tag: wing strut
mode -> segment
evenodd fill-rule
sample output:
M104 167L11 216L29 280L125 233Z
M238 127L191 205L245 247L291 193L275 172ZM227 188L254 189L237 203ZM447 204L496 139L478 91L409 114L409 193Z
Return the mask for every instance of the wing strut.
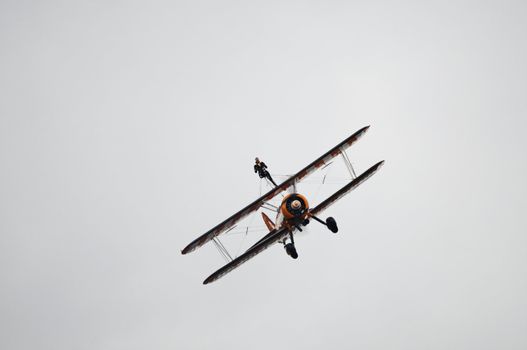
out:
M350 173L352 180L356 178L357 176L355 172L351 162L348 157L347 154L343 148L342 151L341 155L347 168Z
M233 261L233 259L226 248L225 247L221 242L218 237L214 237L212 240L220 253L226 260L228 262Z
M268 202L264 202L262 205L262 208L273 211L273 212L277 212L279 209L278 207Z

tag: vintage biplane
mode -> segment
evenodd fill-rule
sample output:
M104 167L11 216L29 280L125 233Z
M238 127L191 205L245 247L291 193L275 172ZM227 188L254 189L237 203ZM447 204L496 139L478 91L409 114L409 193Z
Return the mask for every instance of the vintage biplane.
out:
M229 262L207 278L203 283L207 284L215 281L271 246L276 243L281 243L284 247L287 254L296 260L298 256L295 246L294 238L295 232L302 231L302 227L309 224L312 219L324 225L335 234L338 230L337 224L334 218L329 217L325 220L319 219L319 215L330 206L370 177L383 165L384 161L380 161L361 174L357 177L345 151L370 129L366 126L353 134L300 171L275 187L250 204L194 240L181 251L183 255L191 252L210 241L214 241L218 248L225 249L218 240L217 236L231 230L236 224L249 215L264 207L271 208L276 212L275 223L262 211L262 218L269 232L242 254L233 260L227 252ZM342 157L350 173L352 180L339 190L314 207L310 208L306 197L296 191L298 183L302 181L309 175L328 164L338 155ZM283 192L287 193L283 198L279 206L270 205L269 201Z

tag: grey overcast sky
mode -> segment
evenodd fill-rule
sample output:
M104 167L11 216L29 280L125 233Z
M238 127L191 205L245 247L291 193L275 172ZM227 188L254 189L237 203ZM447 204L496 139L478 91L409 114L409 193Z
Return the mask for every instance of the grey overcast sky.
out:
M527 2L521 1L26 1L2 0L0 8L0 348L5 350L224 349L527 349L527 140ZM224 263L211 244L184 257L179 252L187 243L254 199L260 182L252 170L254 156L261 156L275 174L292 174L365 124L373 127L349 153L358 172L385 158L381 171L325 213L336 218L341 230L336 236L315 223L297 242L300 258L294 262L276 245L211 286L202 286L202 280Z

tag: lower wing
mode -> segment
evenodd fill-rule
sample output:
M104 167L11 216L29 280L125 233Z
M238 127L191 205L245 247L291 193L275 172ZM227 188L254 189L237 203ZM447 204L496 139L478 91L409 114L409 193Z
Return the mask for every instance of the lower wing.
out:
M263 251L275 243L286 237L290 232L286 227L281 229L270 232L250 248L244 253L221 268L208 277L203 283L208 284L217 280ZM381 161L370 168L322 202L310 211L311 214L316 215L326 209L345 195L357 187L371 176L383 165L384 161Z
M283 228L274 232L271 232L260 241L247 250L246 252L230 262L215 272L206 279L202 284L207 284L215 281L236 268L252 258L266 249L275 243L286 237L290 232L285 228Z
M384 160L374 165L332 195L312 209L310 210L310 214L317 215L327 208L333 204L338 200L357 187L378 171L383 164L384 164Z

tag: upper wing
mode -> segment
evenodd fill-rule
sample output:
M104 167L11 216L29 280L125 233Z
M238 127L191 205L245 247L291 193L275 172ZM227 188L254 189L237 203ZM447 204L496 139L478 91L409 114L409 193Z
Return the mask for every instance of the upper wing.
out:
M182 254L186 254L205 244L243 219L260 208L264 202L269 200L285 189L282 188L288 189L284 185L285 183L273 189L235 214L225 220L204 234L193 241L182 250Z
M322 167L332 159L340 154L358 140L369 128L367 125L350 136L333 148L278 186L274 188L238 212L193 241L182 250L182 254L186 254L205 244L250 214L258 210L264 202L271 199L281 192L286 190L290 187L318 169Z
M324 167L325 164L329 163L332 159L340 154L352 145L362 136L366 133L370 126L367 126L362 128L344 140L336 146L331 149L323 155L318 158L310 164L290 178L283 183L282 185L287 183L288 185L286 189L290 186L295 182L299 182L304 178L311 174L318 169Z
M207 284L212 282L220 278L263 251L275 243L287 236L290 232L285 228L272 232L265 237L260 241L247 250L246 252L230 262L215 272L206 279L202 284Z
M357 187L363 182L373 175L384 163L384 161L381 161L371 167L348 184L343 187L328 198L319 204L309 212L312 214L317 215L330 206L338 200Z

